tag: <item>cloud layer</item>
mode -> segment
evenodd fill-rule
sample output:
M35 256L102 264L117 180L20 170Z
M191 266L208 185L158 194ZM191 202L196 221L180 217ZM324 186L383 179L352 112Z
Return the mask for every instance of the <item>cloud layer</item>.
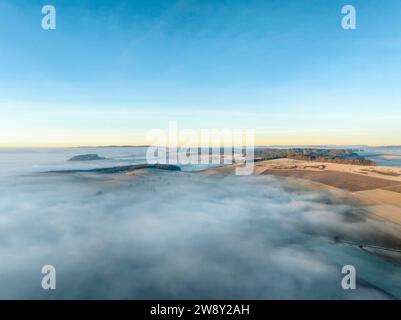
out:
M236 298L266 299L271 298L388 298L401 292L401 288L396 284L401 274L400 268L362 250L357 247L334 243L334 237L365 243L376 241L385 244L399 241L397 227L367 218L366 210L327 193L307 190L274 177L210 177L197 174L150 171L147 175L129 177L105 175L34 175L5 179L0 184L0 298L75 298L79 299L112 298L152 299L191 298L227 299ZM352 264L357 268L359 282L358 291L346 291L341 288L341 265ZM49 292L41 288L41 267L47 264L55 265L57 272L57 290Z

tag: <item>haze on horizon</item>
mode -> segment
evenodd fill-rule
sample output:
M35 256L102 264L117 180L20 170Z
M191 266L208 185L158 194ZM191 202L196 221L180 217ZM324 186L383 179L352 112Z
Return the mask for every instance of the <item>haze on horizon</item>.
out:
M257 145L401 145L401 62L401 2L393 0L352 0L357 12L357 30L342 30L341 25L343 1L218 1L106 1L43 1L3 0L0 5L0 147L56 147L114 145L146 145L146 133L153 128L167 129L169 121L176 121L179 127L197 130L212 128L251 128L255 130ZM41 28L41 7L46 4L55 5L57 12L57 30L46 31Z

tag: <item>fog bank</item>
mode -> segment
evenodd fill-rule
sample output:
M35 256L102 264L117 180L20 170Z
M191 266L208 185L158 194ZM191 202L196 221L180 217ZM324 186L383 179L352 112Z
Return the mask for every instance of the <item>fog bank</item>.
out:
M396 243L399 231L396 226L368 219L364 209L323 192L307 191L277 178L269 177L210 177L192 173L151 171L143 176L77 174L72 175L42 174L22 175L9 179L3 179L0 184L0 298L69 298L86 299L121 298L144 299L200 298L213 299L250 298L254 299L283 298L388 298L401 292L398 280L401 274L400 268L356 247L333 243L334 236L357 241L373 240L371 235L383 242ZM345 264L354 264L361 282L356 291L346 291L341 288L341 266ZM57 290L45 292L41 287L41 267L47 264L54 265L57 271Z

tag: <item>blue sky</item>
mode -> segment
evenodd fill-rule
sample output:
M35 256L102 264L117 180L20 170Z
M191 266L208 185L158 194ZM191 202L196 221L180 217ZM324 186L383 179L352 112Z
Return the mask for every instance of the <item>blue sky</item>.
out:
M50 0L44 1L0 0L0 146L59 146L146 143L146 131L155 128L168 129L168 121L177 121L179 128L254 128L257 136L256 144L401 144L401 3L397 0L329 1L325 0L251 1L151 1ZM55 5L57 12L57 30L45 31L41 28L41 7L46 4ZM357 14L357 30L341 29L341 7L346 4L355 5Z

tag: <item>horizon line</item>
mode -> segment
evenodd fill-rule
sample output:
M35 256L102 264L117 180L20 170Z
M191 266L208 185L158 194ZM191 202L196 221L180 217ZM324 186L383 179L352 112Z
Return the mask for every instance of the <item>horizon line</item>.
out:
M136 148L155 147L159 147L152 145L95 145L93 146L0 146L0 149L66 149L103 148ZM266 147L264 148L285 147L302 147L306 148L311 147L315 148L318 147L372 147L377 148L384 147L382 148L397 147L401 147L401 145L377 145L355 144L295 144L276 144L272 145L255 145L254 148L259 148ZM207 146L193 146L187 148L207 148ZM214 148L221 148L222 146L218 147L211 147ZM174 147L181 148L179 145Z

